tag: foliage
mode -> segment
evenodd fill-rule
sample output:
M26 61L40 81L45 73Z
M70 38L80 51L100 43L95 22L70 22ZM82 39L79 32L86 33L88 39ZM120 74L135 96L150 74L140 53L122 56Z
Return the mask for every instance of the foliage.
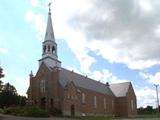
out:
M15 115L19 115L23 114L23 109L20 107L7 107L9 108L4 108L3 111L4 114L10 114Z
M1 91L3 84L2 86L3 82L2 83L1 78L3 78L4 77L3 70L0 66L0 91Z
M37 107L27 107L23 109L25 110L24 111L23 116L34 117L49 117L49 113L46 111Z
M8 107L12 106L16 106L16 105L20 106L24 106L26 104L26 100L27 100L25 96L21 96L17 94L16 88L8 83L4 84L6 85L3 85L2 90L0 94L0 108Z
M4 114L8 114L20 116L33 117L49 117L49 113L48 112L37 107L7 107L9 108L4 108L3 111Z
M54 116L62 116L62 111L58 109L54 108L55 109L50 110L50 114Z
M152 106L148 106L145 108L142 107L138 108L137 112L139 112L137 113L141 115L142 114L151 114L156 113L156 109L152 109L154 108Z

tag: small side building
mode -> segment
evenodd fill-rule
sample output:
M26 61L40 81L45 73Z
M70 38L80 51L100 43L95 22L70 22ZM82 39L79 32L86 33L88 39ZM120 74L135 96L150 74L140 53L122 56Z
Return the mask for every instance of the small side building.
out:
M133 88L131 82L124 82L126 83L112 84L111 83L110 88L113 92L116 98L115 103L115 115L118 116L124 116L126 117L133 116L137 115L137 102L135 93Z

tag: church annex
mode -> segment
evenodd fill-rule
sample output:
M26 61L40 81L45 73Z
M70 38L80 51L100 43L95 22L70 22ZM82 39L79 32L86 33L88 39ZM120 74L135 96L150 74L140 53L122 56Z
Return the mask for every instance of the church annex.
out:
M62 111L63 115L80 116L88 116L92 115L97 116L101 115L102 116L133 116L137 114L137 106L135 93L133 88L131 82L128 82L116 84L107 84L109 83L104 84L94 80L87 77L61 67L61 61L58 60L57 50L57 46L54 35L53 26L52 28L51 10L49 9L47 26L44 41L42 44L42 57L39 61L39 68L36 75L30 74L30 82L29 87L27 92L28 96L28 100L29 104L37 106L47 110L58 109Z

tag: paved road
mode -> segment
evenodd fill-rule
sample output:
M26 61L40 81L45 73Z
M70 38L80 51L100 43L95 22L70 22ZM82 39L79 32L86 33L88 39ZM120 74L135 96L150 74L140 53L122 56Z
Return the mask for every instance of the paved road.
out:
M16 117L16 116L12 116L12 115L3 115L3 114L0 114L0 120L75 120L75 119L69 119L69 118L53 118L53 117L50 117L50 118L31 118L31 117ZM76 120L77 120L77 119Z

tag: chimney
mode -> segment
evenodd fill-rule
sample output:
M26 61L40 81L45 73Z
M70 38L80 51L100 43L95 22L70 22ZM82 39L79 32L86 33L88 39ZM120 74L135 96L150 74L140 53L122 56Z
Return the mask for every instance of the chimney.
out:
M106 86L110 87L108 86L110 86L108 81L107 83L106 81Z

